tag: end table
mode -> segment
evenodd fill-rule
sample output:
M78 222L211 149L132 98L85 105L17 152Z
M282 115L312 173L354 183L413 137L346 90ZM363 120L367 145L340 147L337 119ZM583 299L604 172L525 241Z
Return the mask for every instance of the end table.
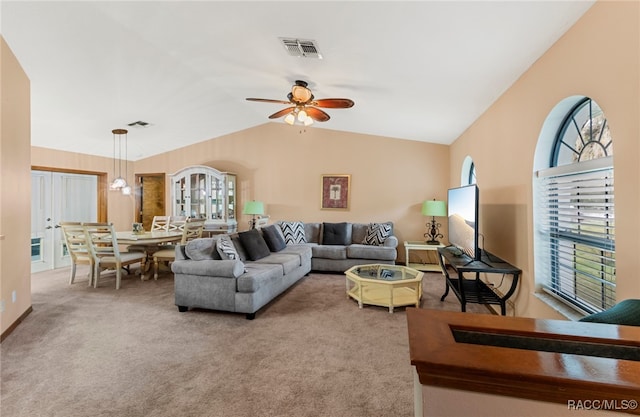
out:
M442 244L430 244L420 241L404 241L405 251L405 265L411 268L422 271L439 272L443 272L438 259L438 249L446 246ZM434 263L410 263L409 261L410 251L431 251L435 252L434 257Z

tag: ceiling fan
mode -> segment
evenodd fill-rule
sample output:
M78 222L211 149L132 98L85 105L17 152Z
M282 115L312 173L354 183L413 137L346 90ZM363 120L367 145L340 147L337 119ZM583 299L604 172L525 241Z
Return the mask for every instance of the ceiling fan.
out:
M346 98L337 98L315 99L311 91L308 87L308 83L301 80L296 80L291 91L287 96L290 101L255 98L246 98L247 101L252 101L283 104L292 105L271 115L268 118L275 119L286 115L284 121L292 126L297 121L307 126L312 124L314 120L320 122L328 121L330 117L327 113L319 108L350 108L355 104L354 101Z

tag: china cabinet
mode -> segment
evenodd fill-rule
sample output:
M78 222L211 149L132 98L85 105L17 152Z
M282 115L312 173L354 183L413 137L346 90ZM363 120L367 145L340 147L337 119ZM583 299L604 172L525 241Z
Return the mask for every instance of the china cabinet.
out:
M190 166L180 170L171 176L172 192L172 215L206 219L205 224L205 230L211 232L224 232L229 233L237 231L236 206L237 191L235 174L219 171L214 168L206 166Z

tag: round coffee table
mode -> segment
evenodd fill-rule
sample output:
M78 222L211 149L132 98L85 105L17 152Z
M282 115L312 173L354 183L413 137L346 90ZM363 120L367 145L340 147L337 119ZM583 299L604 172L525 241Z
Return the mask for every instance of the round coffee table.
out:
M389 313L393 313L394 307L413 305L419 307L422 294L422 279L424 275L421 271L405 266L378 264L368 264L355 266L346 271L346 288L347 296L357 301L360 308L365 304L388 307Z

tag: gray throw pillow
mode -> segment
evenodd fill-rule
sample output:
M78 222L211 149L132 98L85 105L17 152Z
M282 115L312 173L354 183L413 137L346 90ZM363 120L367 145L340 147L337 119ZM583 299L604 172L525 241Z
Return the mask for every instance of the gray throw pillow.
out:
M261 259L270 255L270 250L261 233L256 229L252 229L248 231L239 233L238 235L241 242L249 260L255 261Z
M345 222L341 223L323 223L323 236L322 245L349 245L351 237L348 228L350 225Z
M217 260L222 258L217 251L216 247L216 243L215 239L211 238L199 238L188 242L185 248L185 252L188 257L193 260Z
M224 234L219 236L217 242L217 250L220 255L222 259L229 260L240 260L239 255L229 235Z
M278 252L286 248L286 243L283 235L280 228L275 225L270 225L262 228L262 234L271 252Z
M278 223L278 224L283 234L285 241L286 245L293 244L297 244L306 243L307 241L303 222L298 221L296 222L290 222L282 221Z
M244 262L248 259L246 252L239 237L238 233L234 233L230 235L231 240L234 245L239 256L239 259Z
M385 242L386 238L390 236L392 232L392 227L391 223L370 223L368 227L366 232L365 237L362 242L363 244L368 245L382 246Z

